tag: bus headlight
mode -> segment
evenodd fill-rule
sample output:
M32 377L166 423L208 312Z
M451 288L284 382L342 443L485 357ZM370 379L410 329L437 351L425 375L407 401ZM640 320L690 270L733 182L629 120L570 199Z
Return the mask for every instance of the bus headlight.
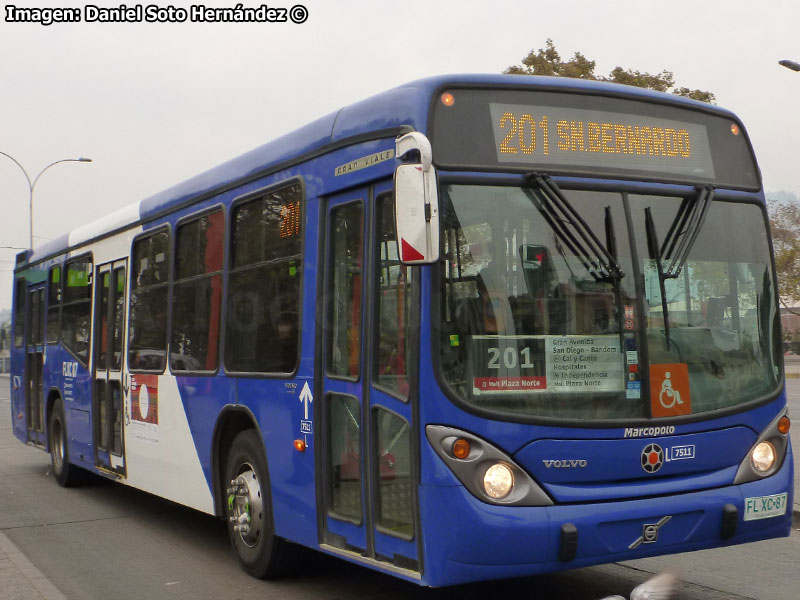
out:
M553 501L541 486L505 452L490 442L464 430L442 425L426 425L426 435L431 447L464 487L476 498L485 503L503 506L553 506Z
M511 491L514 485L514 478L511 470L505 463L496 463L489 467L484 475L483 483L486 494L493 498L498 499L506 497Z
M756 445L751 454L751 461L754 468L759 472L767 472L774 466L776 458L776 450L772 443L766 441L762 441Z
M734 480L734 486L763 479L772 475L781 469L786 457L789 441L790 422L787 414L789 409L784 408L761 433L750 450L741 462Z

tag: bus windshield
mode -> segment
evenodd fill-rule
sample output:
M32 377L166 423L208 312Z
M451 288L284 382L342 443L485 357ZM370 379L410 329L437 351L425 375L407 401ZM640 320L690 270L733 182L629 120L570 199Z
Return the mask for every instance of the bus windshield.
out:
M576 217L554 213L547 194L539 187L448 185L442 187L441 204L445 258L440 279L441 350L442 372L446 383L460 399L476 407L510 416L570 419L627 419L700 414L753 401L776 390L779 382L776 298L764 212L755 204L712 200L697 233L679 227L683 209L696 198L557 189ZM661 242L682 244L681 236L692 237L676 277L659 278L669 265L649 240L648 230ZM643 372L649 367L649 389Z

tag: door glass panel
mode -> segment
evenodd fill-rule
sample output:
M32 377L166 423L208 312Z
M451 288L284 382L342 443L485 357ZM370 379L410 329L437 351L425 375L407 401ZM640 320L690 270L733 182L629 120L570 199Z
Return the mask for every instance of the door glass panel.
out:
M363 271L363 205L359 202L332 209L332 239L329 318L331 330L331 345L328 363L329 374L349 378L357 378L360 372L362 275Z
M378 385L406 398L408 394L409 384L409 367L411 363L411 337L410 332L411 312L411 284L409 268L401 264L398 259L394 220L394 199L387 195L379 199L378 206L377 268L378 316L377 320L378 336L378 354L376 380Z
M360 524L362 516L362 485L361 468L360 409L358 401L355 397L331 393L328 397L329 409L329 441L328 471L331 475L329 492L331 516L340 518Z
M110 449L113 454L122 455L122 435L121 437L122 423L121 396L121 387L119 381L110 381L111 405L111 412L112 426L111 441L112 445Z
M61 267L57 266L50 269L49 274L48 297L47 322L47 343L57 343L59 334L59 315L61 300Z
M404 418L377 406L374 411L374 427L377 432L377 458L375 462L378 466L377 504L376 511L377 518L376 525L380 531L408 539L412 539L414 529L413 525L410 429Z
M109 415L106 391L108 383L104 380L96 380L95 385L96 398L98 399L98 404L97 439L97 448L103 450L107 450L109 441L108 438L108 423Z
M43 366L43 354L40 352L27 352L28 372L27 399L28 429L39 432L43 431L43 380L42 376Z
M125 279L125 267L114 269L114 286L116 290L114 304L112 311L113 331L111 365L111 369L117 371L121 369L122 347L122 337L123 333L122 328L123 322Z
M108 313L110 296L111 272L107 271L101 274L100 291L100 302L98 318L99 332L99 339L96 340L97 363L96 370L107 370L108 330Z
M32 314L31 319L31 339L30 343L33 345L41 345L43 341L43 333L41 325L41 319L43 308L42 302L43 294L43 290L36 290L31 295L31 310Z

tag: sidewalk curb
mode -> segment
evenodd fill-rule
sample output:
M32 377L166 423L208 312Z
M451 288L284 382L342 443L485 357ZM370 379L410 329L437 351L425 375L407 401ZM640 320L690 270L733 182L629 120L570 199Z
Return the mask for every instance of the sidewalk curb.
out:
M41 573L4 533L0 530L0 555L5 555L13 566L11 570L6 570L4 582L14 584L30 584L43 600L68 600L43 573Z

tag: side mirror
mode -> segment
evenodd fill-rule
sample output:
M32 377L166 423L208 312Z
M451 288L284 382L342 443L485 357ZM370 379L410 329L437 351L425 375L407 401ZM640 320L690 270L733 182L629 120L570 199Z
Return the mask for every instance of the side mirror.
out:
M435 171L430 162L430 144L422 134L415 132L402 137L397 141L398 157L413 149L419 150L423 162L416 164L404 164L397 167L394 178L395 212L395 223L397 235L398 255L402 264L430 264L439 261L439 213Z

